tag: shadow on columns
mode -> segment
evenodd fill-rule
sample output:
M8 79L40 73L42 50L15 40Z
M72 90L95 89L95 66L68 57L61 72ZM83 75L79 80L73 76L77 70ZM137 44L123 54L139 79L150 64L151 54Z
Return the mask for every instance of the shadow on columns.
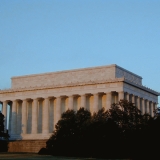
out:
M21 100L17 100L17 102L15 106L13 106L13 102L10 102L9 104L10 108L9 117L8 115L9 119L9 125L8 123L9 129L8 127L10 137L9 140L12 141L17 140L21 140L22 138L21 133L22 135L22 102Z

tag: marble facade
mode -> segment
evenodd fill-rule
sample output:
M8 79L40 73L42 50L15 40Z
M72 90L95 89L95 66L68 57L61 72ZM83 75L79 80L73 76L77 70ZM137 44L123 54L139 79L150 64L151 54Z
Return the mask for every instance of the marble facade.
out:
M158 103L158 99L159 93L153 90L142 85L142 77L139 76L131 72L116 65L110 65L108 66L96 67L81 69L57 72L31 75L15 77L12 77L12 87L7 90L0 90L0 102L2 106L2 111L5 116L5 126L9 124L8 128L11 139L15 140L44 139L48 139L52 133L54 129L55 125L60 118L62 113L68 109L78 110L81 106L91 111L91 113L97 112L100 108L104 107L106 110L110 108L111 104L117 102L121 99L126 99L136 104L143 113L148 113L154 115L153 111L156 107ZM9 104L10 110L8 115L7 107Z

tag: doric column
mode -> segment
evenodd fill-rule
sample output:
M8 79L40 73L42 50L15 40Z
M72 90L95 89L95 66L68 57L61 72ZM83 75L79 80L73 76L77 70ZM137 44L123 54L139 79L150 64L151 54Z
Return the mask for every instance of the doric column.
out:
M126 100L129 102L130 101L129 96L131 94L127 93L126 94Z
M26 134L27 126L27 100L23 100L22 105L22 134Z
M120 92L118 92L118 101L123 100L124 100L124 92L122 91Z
M6 131L7 128L7 101L4 101L3 104L2 114L4 115L4 125Z
M153 107L154 112L157 108L157 103L154 103L153 106Z
M142 114L145 114L145 99L142 99Z
M155 109L157 109L157 107L158 103L155 103Z
M136 104L135 103L135 97L132 93L132 103Z
M84 94L85 95L81 95L81 106L79 107L86 108L86 95Z
M34 134L38 133L37 132L37 127L38 127L37 123L37 119L38 115L37 117L38 111L37 113L38 104L38 100L36 99L33 100L32 111L32 129L31 133Z
M106 110L110 109L111 105L111 101L112 93L110 92L108 93L106 93L106 97L107 95L106 100Z
M154 104L155 103L151 102L151 107L150 105L151 109L151 113L150 113L152 118L153 116L154 118Z
M136 106L140 111L140 97L137 97L137 106Z
M45 98L43 107L42 118L42 133L49 133L49 98Z
M54 127L60 119L61 117L61 97L57 97L56 100L56 108L55 115L54 115L56 118L55 124Z
M93 109L93 113L96 112L98 112L99 109L98 102L99 95L97 94L98 93L94 94L94 100Z
M11 130L11 134L16 134L17 132L17 119L16 121L17 117L17 108L16 107L17 101L16 100L12 102L12 110L11 115L12 113L11 119L12 117L11 124L11 128L12 126Z
M149 108L149 101L147 99L146 104L146 113L150 114L149 111L150 113Z
M73 96L69 96L69 102L68 106L69 104L68 109L72 110L73 108Z

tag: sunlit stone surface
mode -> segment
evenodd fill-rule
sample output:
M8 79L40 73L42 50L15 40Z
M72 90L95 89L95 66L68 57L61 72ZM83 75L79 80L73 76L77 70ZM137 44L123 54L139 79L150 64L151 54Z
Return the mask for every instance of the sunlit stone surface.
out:
M77 110L81 107L84 107L89 110L93 113L96 112L103 107L106 109L109 109L112 103L116 103L121 99L126 99L134 103L141 109L142 113L150 113L153 117L153 112L158 102L158 97L159 93L143 86L142 83L142 77L139 76L116 65L111 65L107 66L89 68L73 70L57 72L41 74L22 76L16 77L12 77L12 85L11 89L7 90L0 90L0 102L2 106L2 111L5 116L5 125L9 124L8 127L11 138L15 140L20 139L28 140L43 139L48 139L52 133L55 125L60 118L62 113L68 109L72 109ZM10 105L10 109L7 113L7 105Z

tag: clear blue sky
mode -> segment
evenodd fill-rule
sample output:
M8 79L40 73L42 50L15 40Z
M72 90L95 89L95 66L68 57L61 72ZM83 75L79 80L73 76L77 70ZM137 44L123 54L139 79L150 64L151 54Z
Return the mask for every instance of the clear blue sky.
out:
M13 76L17 76L55 71L72 69L113 64L116 64L143 77L143 85L151 88L157 91L160 91L160 21L160 0L1 0L0 3L0 89L10 88L11 84L10 78Z

